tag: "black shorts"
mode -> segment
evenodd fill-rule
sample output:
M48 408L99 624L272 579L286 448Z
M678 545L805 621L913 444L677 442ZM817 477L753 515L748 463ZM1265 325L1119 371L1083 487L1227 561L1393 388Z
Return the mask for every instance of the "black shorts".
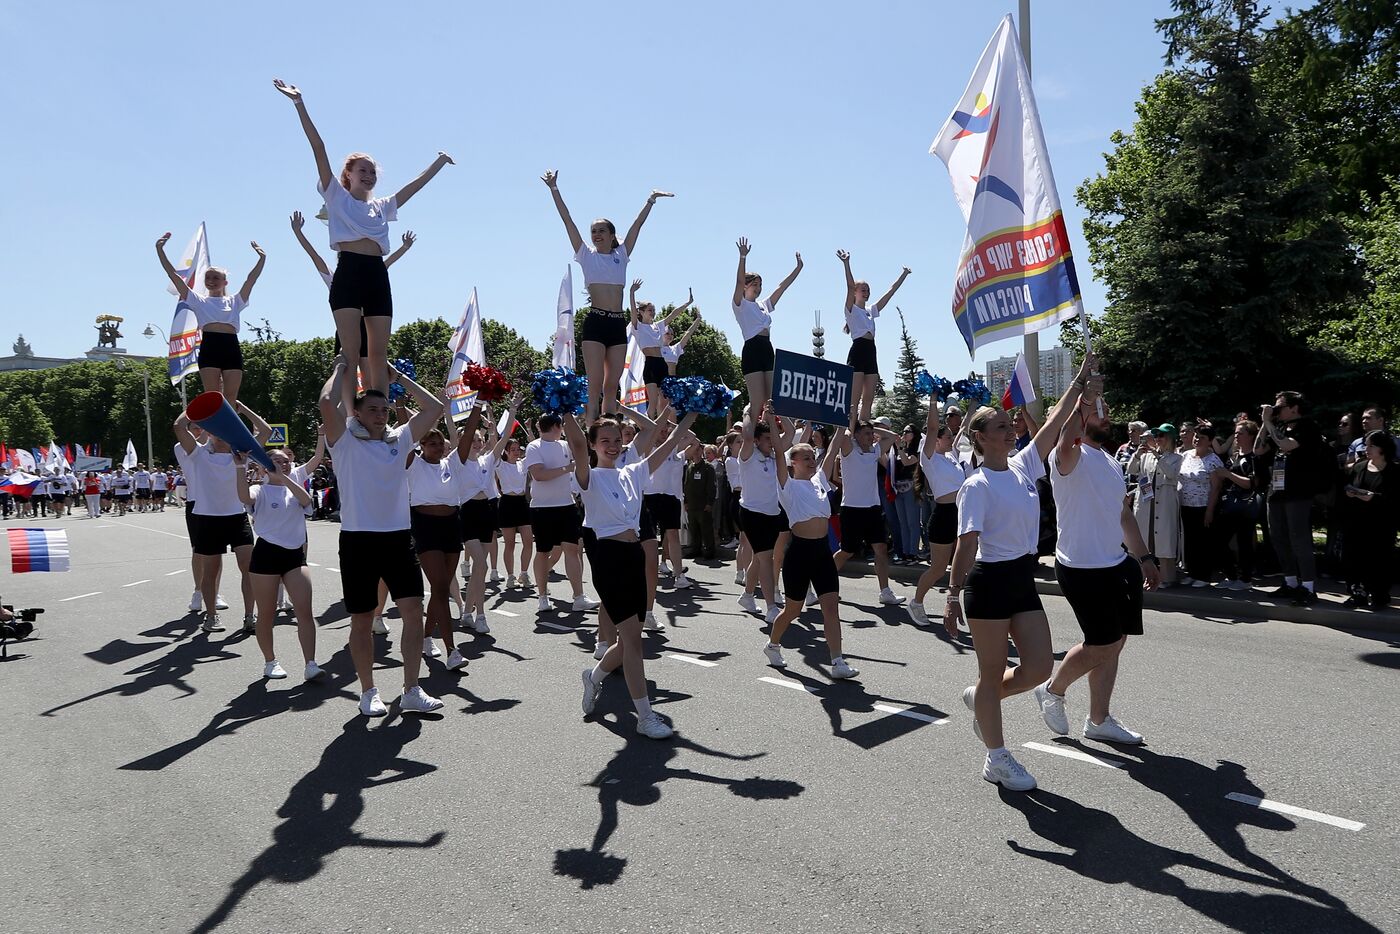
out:
M644 541L658 541L658 532L654 518L646 502L646 497L644 497L639 519L639 540Z
M410 531L405 529L388 532L368 532L340 531L339 536L339 557L344 608L351 614L370 614L378 605L378 583L384 581L392 598L397 602L413 598L421 600L424 593L423 576L413 545Z
M610 312L592 307L584 317L581 328L580 343L591 342L601 343L606 347L627 345L627 315L622 312Z
M855 555L861 554L866 544L873 546L885 546L887 542L887 530L883 506L877 505L869 507L856 507L842 506L839 511L840 523L840 546L842 551Z
M187 530L187 534L193 549L196 537L196 525L194 511L195 502L191 501L187 501L184 513L185 522ZM106 498L107 494L102 494Z
M214 368L224 370L242 370L244 365L240 342L236 334L204 330L202 334L197 357L197 367L202 368Z
M240 514L217 516L197 515L193 517L194 525L192 540L194 554L214 556L224 554L226 549L233 549L254 544L253 532L247 514Z
M1067 567L1057 561L1055 571L1062 593L1074 612L1088 645L1112 645L1125 635L1141 635L1143 631L1143 575L1140 563L1130 555L1125 555L1124 560L1117 565L1106 568L1080 569Z
M760 334L746 340L742 346L741 355L741 367L743 375L771 372L774 368L775 353L770 337L765 334Z
M864 337L853 340L846 362L857 373L863 373L869 375L878 375L878 366L875 342L873 337Z
M284 548L264 539L258 539L254 545L249 568L250 573L269 575L280 577L298 568L306 566L306 545L296 549Z
M458 533L460 542L464 543L472 541L488 543L493 539L495 530L495 515L491 500L483 498L468 501L461 504L459 511L460 519Z
M659 494L654 493L644 495L643 502L652 519L654 531L659 534L680 529L681 525L681 500L669 494Z
M497 515L499 527L503 529L512 528L528 528L530 524L528 497L523 494L502 494L499 500Z
M963 595L964 616L969 619L1006 620L1019 613L1044 611L1035 584L1036 555L1027 555L1020 558L999 562L976 561L966 580Z
M643 383L651 385L660 385L670 374L664 358L657 356L644 356L643 375Z
M459 515L457 511L444 515L431 515L415 509L410 509L410 521L415 553L419 555L431 551L458 554L462 549L461 527Z
M359 353L359 358L364 360L367 356L367 346L368 342L367 329L363 315L360 316L359 323L359 336L360 340ZM338 331L335 337L334 353L337 357L342 353L342 343Z
M760 553L772 551L779 536L790 529L785 513L781 511L775 516L740 507L741 527L747 538L753 552Z
M955 544L958 537L958 512L956 502L935 503L932 514L926 528L926 538L930 544L939 545L946 545Z
M537 553L546 554L561 544L578 544L581 533L581 524L578 510L572 505L550 507L531 507L529 513Z
M124 503L129 503L133 501L133 495L130 491L125 493L116 493L114 497L117 502ZM47 501L49 498L47 494L35 494L30 498L35 501Z
M634 618L640 620L645 615L647 607L647 582L644 555L640 542L626 542L608 538L597 538L591 535L587 551L594 585L603 609L615 624Z
M150 490L148 489L137 488L134 494L136 499L141 500L150 498Z
M839 577L827 538L810 539L792 535L785 553L782 569L783 592L789 600L803 600L810 586L819 597L828 593L839 593Z
M329 303L332 311L350 308L360 309L364 317L392 317L393 311L391 291L388 273L382 257L342 251L338 253L338 258L329 293Z

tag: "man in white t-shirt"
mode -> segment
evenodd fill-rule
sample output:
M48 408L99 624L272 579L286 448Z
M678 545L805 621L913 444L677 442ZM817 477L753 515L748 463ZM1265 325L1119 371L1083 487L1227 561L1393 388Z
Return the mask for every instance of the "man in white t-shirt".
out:
M319 405L337 476L341 516L339 555L344 607L351 615L349 646L362 690L359 710L367 717L383 716L388 712L374 684L374 648L372 627L381 579L401 612L404 691L399 703L403 713L429 713L444 706L418 685L423 639L423 574L412 542L407 468L410 451L441 418L444 403L391 365L390 376L408 389L419 410L406 424L389 428L390 405L384 393L373 388L355 395L351 417L342 408L342 383L348 368L342 355L320 394ZM356 418L369 437L362 439L346 430L349 417Z
M889 565L883 489L880 484L878 470L880 462L888 459L889 452L900 436L887 428L879 427L868 421L859 421L853 433L843 438L839 454L843 490L840 511L841 537L840 549L834 557L839 572L852 556L863 553L866 544L873 550L876 574L880 586L879 601L885 605L897 606L903 603L905 598L896 596L889 587L888 569Z
M151 486L151 474L143 463L138 463L136 469L133 473L133 481L135 489L136 512L146 512L150 509Z
M1089 710L1082 732L1086 739L1131 745L1142 744L1143 736L1121 725L1109 712L1121 653L1129 635L1142 635L1142 589L1156 589L1160 579L1157 560L1146 547L1124 491L1121 465L1104 447L1111 439L1109 423L1097 414L1094 402L1086 402L1070 417L1048 462L1057 516L1056 574L1064 596L1072 607L1085 638L1069 650L1050 680L1033 690L1046 724L1059 735L1069 733L1064 694L1073 682L1087 675L1089 684Z
M164 468L157 468L151 475L152 504L156 511L164 512L168 490L169 477Z
M530 479L530 515L536 550L534 564L539 596L538 612L542 614L553 612L548 590L549 571L562 555L566 574L572 588L571 610L581 612L596 609L599 603L584 594L582 583L582 564L580 555L581 519L573 493L574 467L568 444L562 440L563 428L562 416L547 412L536 421L540 436L527 445L524 462L526 472Z

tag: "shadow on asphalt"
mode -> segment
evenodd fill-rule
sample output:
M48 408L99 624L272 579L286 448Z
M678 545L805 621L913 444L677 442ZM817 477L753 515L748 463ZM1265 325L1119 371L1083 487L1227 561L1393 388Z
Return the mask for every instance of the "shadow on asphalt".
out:
M1276 877L1245 871L1180 850L1153 843L1129 831L1117 816L1047 791L1013 792L997 788L1003 803L1024 813L1030 833L1070 853L1034 848L1009 839L1006 843L1015 853L1068 869L1088 879L1108 885L1131 885L1143 891L1172 898L1216 923L1246 934L1313 934L1317 932L1380 932L1377 928L1352 913L1329 895L1326 905L1284 893L1253 894L1240 891L1215 891L1191 887L1173 871L1179 868L1192 869L1241 884L1293 892L1297 889Z
M441 830L420 841L367 836L355 828L366 807L365 791L395 782L417 778L437 770L435 765L403 758L404 747L420 735L421 725L416 717L401 717L393 707L389 716L373 723L357 714L343 726L343 732L326 747L318 764L293 786L285 803L276 812L283 822L273 829L273 843L252 861L245 873L232 882L223 900L194 930L195 934L212 931L222 925L256 886L266 881L283 884L302 882L322 872L327 858L346 847L394 848L435 848L445 837Z

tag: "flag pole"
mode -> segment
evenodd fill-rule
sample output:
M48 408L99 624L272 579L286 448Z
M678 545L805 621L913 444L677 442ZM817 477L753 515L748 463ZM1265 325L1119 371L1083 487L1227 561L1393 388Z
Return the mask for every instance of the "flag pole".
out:
M1043 405L1040 395L1040 365L1039 332L1031 332L1023 335L1023 349L1032 384L1036 391L1036 400L1027 406L1033 416L1039 421L1043 416ZM1018 20L1019 34L1019 41L1028 76L1031 72L1031 47L1030 0L1019 0Z

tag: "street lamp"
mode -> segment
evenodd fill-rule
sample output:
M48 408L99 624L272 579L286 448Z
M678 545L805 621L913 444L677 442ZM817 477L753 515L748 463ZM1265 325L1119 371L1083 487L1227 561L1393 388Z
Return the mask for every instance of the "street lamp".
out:
M169 341L165 331L158 326L152 323L148 323L143 332L143 336L150 338L155 336L155 332L159 332L167 347L169 346ZM180 392L181 396L182 408L187 405L186 392L183 376L179 383Z
M144 410L146 427L148 455L146 463L148 467L154 464L153 451L153 436L151 418L149 390L149 369L143 365L140 369L143 381L144 403ZM117 367L124 370L126 366L126 360L117 359L116 363Z

